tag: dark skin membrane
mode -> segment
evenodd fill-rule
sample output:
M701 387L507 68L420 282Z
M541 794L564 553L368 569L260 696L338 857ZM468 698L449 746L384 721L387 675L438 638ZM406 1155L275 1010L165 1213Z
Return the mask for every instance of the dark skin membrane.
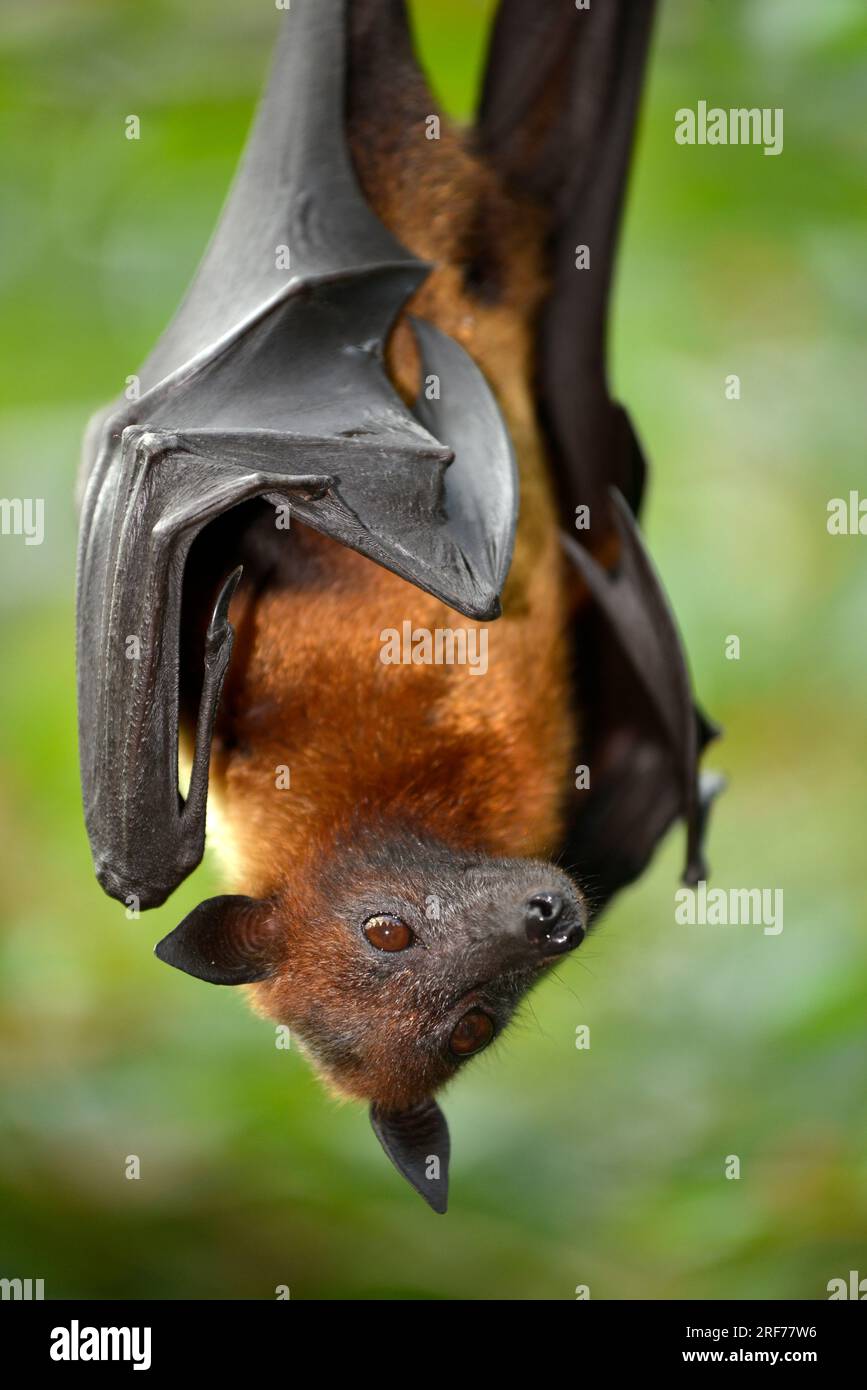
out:
M107 892L155 906L202 857L208 766L240 847L239 893L204 902L157 949L163 960L212 983L249 984L256 1008L293 1027L332 1088L369 1101L374 1129L393 1163L437 1211L446 1208L449 1135L433 1094L501 1032L545 965L573 947L619 888L639 875L672 820L687 819L689 879L700 877L704 812L696 761L710 728L695 715L679 639L634 522L645 469L640 447L604 380L604 331L610 275L651 7L614 4L585 14L516 0L500 7L477 130L426 149L419 136L433 103L415 67L400 2L361 0L351 6L344 111L339 80L345 8L335 0L299 1L285 17L281 64L303 51L303 69L275 83L238 190L187 303L143 370L144 399L96 426L80 559L80 719L85 800L97 872ZM374 735L347 716L362 668L333 672L324 658L337 630L322 626L322 687L305 666L304 688L281 688L279 654L299 638L298 597L321 620L323 596L343 593L357 623L368 594L371 614L405 615L404 591L369 583L381 565L445 602L450 622L496 614L502 593L505 633L523 612L552 643L546 678L536 649L507 691L490 683L482 723L467 680L457 706L475 733L458 738L445 718L412 744L426 698L402 702L384 685L379 724L392 736L392 757L353 781ZM335 679L345 685L329 726L330 762L301 827L281 821L271 775L289 740L321 748L314 720ZM562 528L572 536L562 551L523 395L534 391ZM285 239L306 287L275 301L273 248ZM194 747L192 789L179 805L174 757L179 721ZM132 681L117 646L127 633L144 635L144 658ZM550 726L543 752L528 737L554 710L566 714L572 736ZM439 406L408 405L433 369L443 385ZM273 504L292 503L292 542L274 533ZM593 241L592 273L579 279L569 247ZM521 464L521 519L507 583L517 511L511 444ZM590 786L576 786L568 773L577 759L591 768ZM444 704L442 673L424 672L427 688ZM590 507L590 527L575 532L576 506ZM547 564L551 602L541 603L537 585ZM305 154L297 131L317 131ZM431 327L408 324L407 305Z

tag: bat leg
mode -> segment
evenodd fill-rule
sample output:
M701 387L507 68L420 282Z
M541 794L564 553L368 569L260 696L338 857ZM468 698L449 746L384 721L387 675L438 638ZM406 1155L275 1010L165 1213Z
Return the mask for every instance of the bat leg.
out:
M196 728L194 759L188 791L181 815L181 832L183 843L183 866L185 872L191 872L201 860L204 849L211 744L219 701L234 642L234 630L228 622L229 605L242 575L242 567L238 567L225 580L215 604L205 641L204 676Z

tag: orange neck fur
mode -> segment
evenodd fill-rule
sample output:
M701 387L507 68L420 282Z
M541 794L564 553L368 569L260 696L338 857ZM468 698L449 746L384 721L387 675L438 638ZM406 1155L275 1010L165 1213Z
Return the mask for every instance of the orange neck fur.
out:
M574 739L564 631L569 598L532 390L534 319L543 290L539 217L508 202L487 170L444 123L440 140L427 143L409 118L393 122L401 137L387 140L362 114L353 125L353 149L360 179L373 208L402 242L435 267L409 308L456 338L480 366L498 397L514 442L520 473L521 505L514 560L504 595L504 616L488 626L488 669L482 676L466 666L382 665L382 632L410 620L416 629L471 628L476 625L354 552L297 526L286 544L302 546L328 580L270 589L257 598L240 591L230 614L238 635L214 757L212 782L232 886L257 895L272 893L280 880L368 808L371 814L421 826L449 844L501 854L532 855L555 852L560 831L560 800ZM391 336L387 364L396 386L408 400L416 393L418 368L412 334L402 321ZM486 251L487 281L474 284L469 269L477 252Z

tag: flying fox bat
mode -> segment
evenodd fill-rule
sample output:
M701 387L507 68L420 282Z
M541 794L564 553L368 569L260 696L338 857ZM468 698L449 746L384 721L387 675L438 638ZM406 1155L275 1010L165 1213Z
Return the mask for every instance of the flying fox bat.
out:
M434 1093L499 1033L543 970L575 947L616 892L641 874L661 836L678 817L686 821L688 882L703 877L701 842L713 782L699 782L698 758L713 729L695 710L681 642L637 525L646 469L640 444L605 380L605 323L614 252L653 5L614 0L585 12L551 0L503 0L495 22L478 119L465 133L441 119L415 61L402 0L297 0L284 13L272 75L216 233L176 317L140 371L140 398L113 402L86 435L78 580L79 726L84 807L97 878L111 896L158 906L202 859L209 790L231 892L200 904L156 949L159 958L207 982L249 986L254 1008L292 1028L333 1090L369 1102L374 1130L395 1165L437 1212L446 1208L449 1135ZM410 651L387 665L383 643L409 626L414 634L490 641L484 671ZM179 792L179 743L190 755L187 794ZM576 267L577 246L589 246L590 269Z

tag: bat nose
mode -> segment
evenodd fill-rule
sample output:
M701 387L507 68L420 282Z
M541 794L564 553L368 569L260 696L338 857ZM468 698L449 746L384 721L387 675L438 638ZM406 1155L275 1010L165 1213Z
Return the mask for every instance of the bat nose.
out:
M545 955L553 955L567 952L578 946L583 939L585 932L581 910L576 902L567 900L562 894L554 891L543 891L533 894L524 905L523 921L527 939Z

